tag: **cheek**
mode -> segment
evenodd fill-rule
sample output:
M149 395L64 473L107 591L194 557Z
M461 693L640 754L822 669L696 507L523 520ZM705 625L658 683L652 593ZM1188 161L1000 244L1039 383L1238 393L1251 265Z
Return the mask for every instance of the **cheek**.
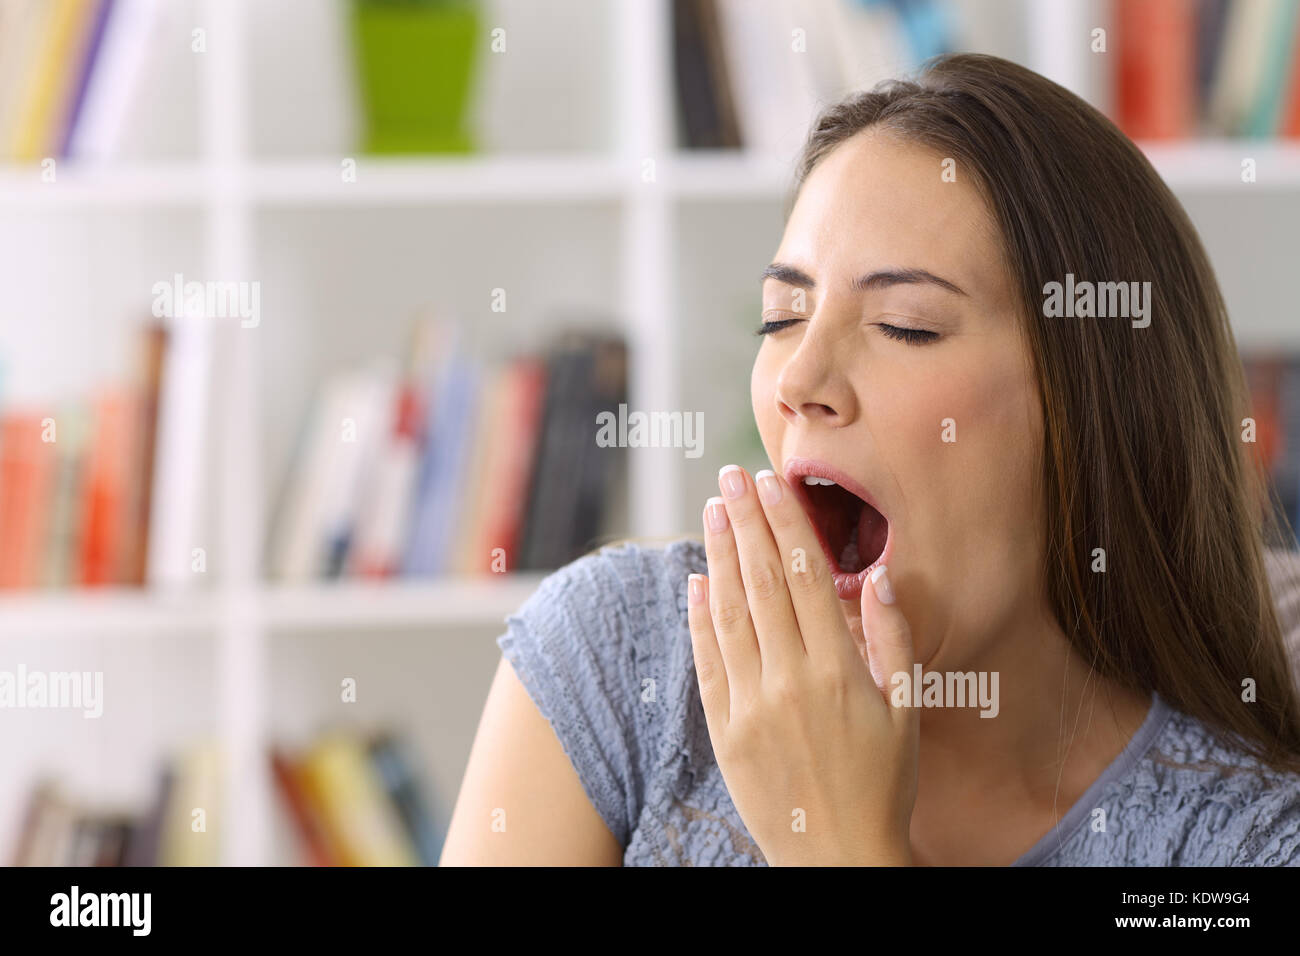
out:
M1031 580L1041 565L1041 537L1038 518L1038 448L1041 434L1036 385L1014 356L986 355L935 370L922 381L911 380L907 398L898 402L890 428L876 428L884 460L891 462L905 508L906 526L901 530L899 557L921 606L918 632L931 639L943 634L968 635L953 650L970 649L977 634L996 634L1019 609L1017 604L1034 591ZM929 654L934 645L917 650Z
M951 428L931 449L930 463L936 475L942 475L950 504L959 511L948 516L956 525L997 537L978 543L984 551L997 550L999 542L1013 542L1021 548L1031 494L1038 478L1035 464L1040 433L1035 388L1025 369L1015 362L981 363L953 376L937 395L944 397L950 410L935 407L934 412L951 420Z
M780 461L780 441L785 421L777 409L775 393L779 364L774 359L770 350L760 347L751 374L751 401L754 418L762 443L770 461L779 467Z

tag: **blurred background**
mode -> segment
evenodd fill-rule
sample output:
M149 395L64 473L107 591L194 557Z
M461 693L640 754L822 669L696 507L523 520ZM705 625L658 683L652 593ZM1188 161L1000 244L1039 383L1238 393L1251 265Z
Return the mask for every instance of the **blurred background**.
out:
M779 243L796 154L818 107L950 49L994 53L1034 68L1095 103L1145 149L1190 212L1212 256L1251 375L1260 448L1294 525L1300 482L1300 318L1291 282L1300 250L1300 19L1297 0L239 0L0 0L0 754L0 860L6 863L351 864L435 862L499 651L493 640L545 572L617 537L693 534L720 464L765 465L748 403L761 270ZM95 705L49 707L57 674L102 675ZM634 420L651 412L682 430L658 448ZM599 411L615 415L621 448L591 438Z

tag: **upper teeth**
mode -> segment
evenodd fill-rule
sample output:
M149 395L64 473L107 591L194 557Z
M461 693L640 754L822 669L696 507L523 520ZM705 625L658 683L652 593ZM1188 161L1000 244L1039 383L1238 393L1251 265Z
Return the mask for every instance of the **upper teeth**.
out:
M837 484L833 480L809 475L804 477L804 483L807 485L815 485L828 486Z

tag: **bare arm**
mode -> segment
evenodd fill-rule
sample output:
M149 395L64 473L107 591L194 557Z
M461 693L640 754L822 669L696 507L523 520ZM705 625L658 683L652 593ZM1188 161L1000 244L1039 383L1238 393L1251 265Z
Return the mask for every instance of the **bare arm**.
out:
M622 865L623 850L589 800L576 773L553 730L529 696L508 662L501 659L482 715L440 859L440 865Z

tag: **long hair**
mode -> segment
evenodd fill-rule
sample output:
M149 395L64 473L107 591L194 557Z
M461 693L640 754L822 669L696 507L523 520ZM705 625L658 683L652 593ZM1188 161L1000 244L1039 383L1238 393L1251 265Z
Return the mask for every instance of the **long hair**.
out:
M1262 550L1284 536L1261 464L1243 438L1243 419L1250 415L1246 385L1224 302L1207 255L1184 209L1138 148L1099 112L1066 89L1023 67L992 56L961 54L932 59L914 79L889 82L828 107L816 120L797 165L795 193L828 152L859 131L878 126L954 161L953 169L979 189L1000 231L1004 258L1020 305L1022 332L1034 365L1043 416L1041 478L1044 491L1048 600L1063 632L1096 672L1138 692L1153 691L1275 769L1300 769L1300 706L1274 612ZM1127 319L1047 318L1043 306L1047 283L1064 283L1068 273L1077 282L1151 282L1149 325L1137 328ZM1105 551L1105 573L1090 570L1096 547Z

